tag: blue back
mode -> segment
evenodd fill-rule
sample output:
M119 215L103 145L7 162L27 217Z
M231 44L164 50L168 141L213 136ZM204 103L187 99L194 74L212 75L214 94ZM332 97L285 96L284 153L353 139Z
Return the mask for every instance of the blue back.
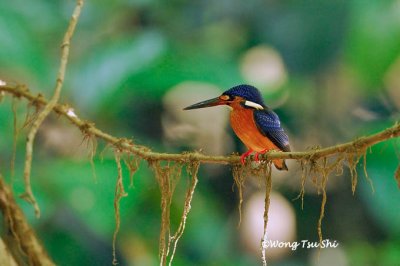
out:
M262 96L258 89L253 86L249 85L242 84L231 88L223 93L224 95L233 96L239 96L244 98L247 100L254 102L263 106L265 106Z
M257 126L261 133L273 142L277 147L283 151L290 151L289 141L288 137L281 126L280 121L278 115L274 112L270 110L254 110L254 119Z

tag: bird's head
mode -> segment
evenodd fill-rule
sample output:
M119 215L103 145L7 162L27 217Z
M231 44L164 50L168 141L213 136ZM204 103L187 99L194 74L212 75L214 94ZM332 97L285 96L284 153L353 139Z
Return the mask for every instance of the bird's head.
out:
M188 110L216 106L220 105L235 106L241 106L245 108L251 108L261 110L266 108L262 98L261 94L258 89L250 85L239 85L234 87L233 87L228 90L224 92L218 97L207 100L189 106L183 109Z

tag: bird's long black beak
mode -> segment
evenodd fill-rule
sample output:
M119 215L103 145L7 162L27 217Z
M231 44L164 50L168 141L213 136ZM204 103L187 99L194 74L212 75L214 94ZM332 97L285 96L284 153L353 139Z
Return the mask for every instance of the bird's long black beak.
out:
M218 96L217 98L215 98L203 101L189 106L184 108L183 110L188 110L202 108L210 107L214 106L221 105L225 104L225 101L221 100Z

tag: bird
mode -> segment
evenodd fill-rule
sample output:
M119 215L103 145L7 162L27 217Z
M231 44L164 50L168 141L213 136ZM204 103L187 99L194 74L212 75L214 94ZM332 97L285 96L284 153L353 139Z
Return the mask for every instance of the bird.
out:
M278 115L264 103L263 99L259 90L252 85L242 84L233 87L225 91L218 97L207 100L185 107L183 110L189 110L209 107L223 105L230 107L230 123L233 130L239 139L244 143L248 150L241 155L240 159L243 166L247 157L254 153L255 160L259 162L259 155L272 150L284 152L291 152L288 136L281 125ZM278 170L289 170L284 159L275 159L272 161Z

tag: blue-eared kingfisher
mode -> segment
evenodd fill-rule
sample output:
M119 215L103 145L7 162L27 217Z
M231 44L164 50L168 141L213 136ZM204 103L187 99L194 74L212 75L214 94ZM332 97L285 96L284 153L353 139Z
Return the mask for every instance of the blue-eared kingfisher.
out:
M278 115L265 105L261 95L258 89L250 85L238 85L222 93L221 96L194 104L183 109L188 110L208 107L220 105L225 105L229 106L231 110L230 115L230 120L231 126L238 137L247 147L248 151L241 155L241 161L243 165L245 160L251 153L255 152L255 158L258 162L258 156L268 151L273 150L286 152L290 152L289 138L281 126ZM276 168L280 170L288 170L286 163L283 159L272 160Z

